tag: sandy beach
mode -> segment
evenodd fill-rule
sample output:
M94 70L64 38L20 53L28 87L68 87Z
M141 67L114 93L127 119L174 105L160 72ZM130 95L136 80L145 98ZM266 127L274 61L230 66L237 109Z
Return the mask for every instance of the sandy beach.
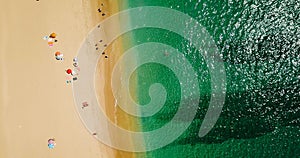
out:
M0 88L1 86L0 97L0 158L23 158L58 157L81 158L86 157L91 158L134 157L133 153L124 152L112 149L96 140L84 127L78 115L74 104L71 85L66 85L66 78L65 69L72 67L72 60L76 55L78 48L89 31L104 18L118 11L117 1L108 0L104 1L57 0L47 1L42 0L22 1L7 1L1 0L0 22ZM51 49L42 38L52 32L56 32L58 41ZM114 104L112 96L110 94L105 104L108 116L112 117ZM120 113L118 124L131 129L132 121L128 118L122 117ZM47 140L53 137L56 139L56 148L51 150L47 148ZM119 40L107 49L116 52L122 51ZM64 61L56 61L53 54L57 51L61 51L64 55ZM98 7L102 7L105 13L105 16L97 12ZM108 59L112 65L117 56ZM107 72L112 71L109 68Z

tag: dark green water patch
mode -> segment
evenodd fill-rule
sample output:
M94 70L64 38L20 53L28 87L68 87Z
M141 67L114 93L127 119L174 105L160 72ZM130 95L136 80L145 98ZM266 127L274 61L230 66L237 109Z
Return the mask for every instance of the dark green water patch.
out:
M205 137L199 138L198 132L209 104L211 92L209 72L200 52L195 50L189 42L176 34L163 30L150 28L133 31L134 43L139 44L147 42L158 42L170 45L181 51L193 66L198 75L200 94L200 102L196 117L189 128L176 140L166 147L147 153L148 157L282 157L299 157L300 95L300 19L300 2L295 0L284 0L280 1L274 0L251 0L237 1L233 0L217 1L208 0L204 1L155 0L129 0L129 7L148 6L163 6L181 11L191 16L204 26L214 40L224 61L226 73L226 100L221 114L216 125ZM138 86L139 103L150 101L147 94L150 83L161 82L168 91L168 99L163 110L152 118L142 118L143 130L150 130L162 126L172 118L179 104L180 87L173 74L161 65L149 64L138 70L137 74L139 87Z

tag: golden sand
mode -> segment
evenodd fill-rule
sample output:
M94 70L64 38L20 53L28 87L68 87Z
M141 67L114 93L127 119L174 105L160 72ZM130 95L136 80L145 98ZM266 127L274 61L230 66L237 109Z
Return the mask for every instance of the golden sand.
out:
M84 127L76 111L73 99L71 86L66 84L66 76L64 70L72 67L72 59L76 54L81 43L89 31L101 20L102 16L97 13L97 7L103 3L108 16L117 11L117 6L116 1L108 0L104 1L60 0L54 0L48 1L44 0L34 1L36 0L26 1L22 0L8 1L1 0L0 11L0 40L1 38L0 47L0 85L1 89L0 94L0 158L38 158L45 157L90 158L131 157L135 154L115 150L110 148L96 140ZM43 36L48 35L53 32L57 33L58 42L52 48L48 47L47 42L41 39ZM55 137L57 145L53 150L48 149L47 144L47 139ZM57 50L63 53L65 58L63 62L54 60L54 54ZM117 51L121 51L117 44L113 44L111 49ZM126 126L126 122L132 122L126 118L122 123L121 118L118 122ZM113 107L111 98L106 103ZM113 57L108 59L113 62ZM111 113L110 108L106 110Z

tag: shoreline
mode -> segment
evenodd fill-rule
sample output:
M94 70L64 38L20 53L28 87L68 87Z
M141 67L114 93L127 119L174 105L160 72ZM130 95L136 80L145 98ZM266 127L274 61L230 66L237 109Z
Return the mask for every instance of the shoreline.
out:
M124 45L130 45L130 42L121 37L119 37L109 45L105 50L105 54L109 57L104 59L104 55L100 56L97 66L96 71L97 72L96 77L96 88L98 100L103 105L105 105L100 108L105 109L107 117L114 123L118 126L128 130L137 130L139 127L136 126L138 120L125 113L117 104L114 97L112 93L111 80L111 75L114 67L117 62L122 55L124 51ZM132 157L136 157L136 153L129 152L117 150L115 150L115 157L126 157L130 158ZM125 7L118 5L110 5L110 10L112 12L107 15L109 16L120 11L120 7L121 8ZM116 140L115 141L113 137L112 140L122 144L126 141L126 144L134 146L131 138L123 138L123 140ZM112 26L112 30L119 30L119 26ZM100 89L104 89L105 95L101 93ZM127 66L126 63L122 63L123 67ZM123 91L122 94L129 93L124 91ZM121 71L126 71L126 67ZM102 84L101 80L104 81Z

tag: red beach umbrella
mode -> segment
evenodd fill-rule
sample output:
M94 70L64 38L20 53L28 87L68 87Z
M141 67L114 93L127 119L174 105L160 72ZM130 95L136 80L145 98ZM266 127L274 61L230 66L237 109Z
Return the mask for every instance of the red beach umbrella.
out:
M68 74L72 74L72 70L71 69L67 69L66 72Z

